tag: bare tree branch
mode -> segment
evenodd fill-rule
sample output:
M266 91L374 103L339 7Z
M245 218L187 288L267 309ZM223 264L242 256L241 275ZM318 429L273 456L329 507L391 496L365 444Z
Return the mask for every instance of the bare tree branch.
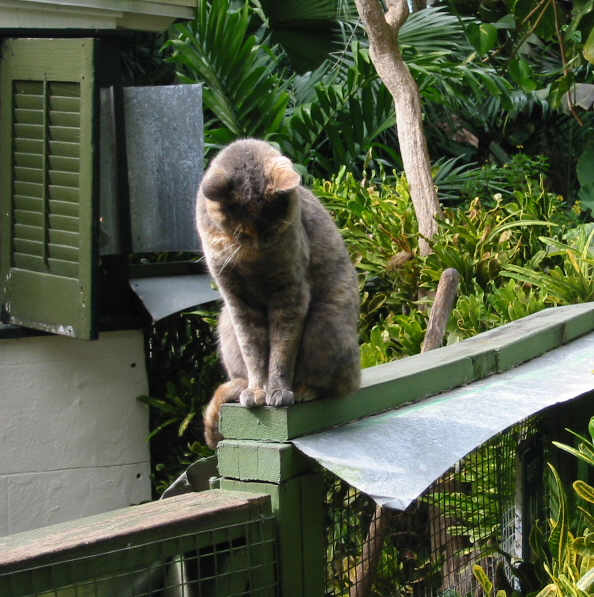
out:
M453 308L457 294L460 276L457 270L453 268L448 268L442 274L440 278L434 302L430 314L426 332L422 348L422 352L424 352L441 347L445 334L446 326Z

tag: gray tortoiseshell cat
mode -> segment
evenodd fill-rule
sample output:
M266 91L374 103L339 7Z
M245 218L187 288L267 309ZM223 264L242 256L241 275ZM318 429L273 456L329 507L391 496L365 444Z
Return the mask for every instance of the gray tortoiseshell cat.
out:
M205 435L208 446L214 447L221 438L218 427L220 409L225 402L238 401L247 408L259 405L282 406L293 404L295 400L343 396L357 389L360 382L360 367L357 331L359 300L357 279L342 238L330 216L312 193L300 185L300 177L293 168L291 161L266 142L248 138L232 143L217 155L206 172L198 193L196 215L206 261L224 299L218 330L222 359L230 380L217 389L204 414Z

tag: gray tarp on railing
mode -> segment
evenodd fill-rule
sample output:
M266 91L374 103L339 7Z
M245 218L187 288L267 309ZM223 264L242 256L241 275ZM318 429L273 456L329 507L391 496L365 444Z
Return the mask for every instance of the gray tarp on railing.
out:
M299 449L348 483L369 495L380 505L403 510L433 482L465 455L498 433L546 408L594 391L594 332L583 337L510 370L402 408L362 419L338 428L292 440Z

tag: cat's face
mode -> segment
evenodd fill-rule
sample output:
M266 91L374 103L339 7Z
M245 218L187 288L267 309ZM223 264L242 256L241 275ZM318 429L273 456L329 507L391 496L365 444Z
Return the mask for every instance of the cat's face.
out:
M300 185L300 176L294 171L291 161L265 142L249 139L232 143L218 154L206 172L200 188L205 200L207 213L215 225L240 242L251 244L259 244L262 240L279 234L290 221L298 200L294 191Z

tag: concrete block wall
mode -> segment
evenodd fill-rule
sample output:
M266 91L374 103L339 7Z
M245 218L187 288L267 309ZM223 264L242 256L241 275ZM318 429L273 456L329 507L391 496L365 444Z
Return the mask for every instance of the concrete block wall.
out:
M97 341L81 341L59 336L43 336L0 339L0 536L32 529L122 507L150 499L150 468L148 434L148 410L136 397L148 392L142 332L134 330L102 333Z

